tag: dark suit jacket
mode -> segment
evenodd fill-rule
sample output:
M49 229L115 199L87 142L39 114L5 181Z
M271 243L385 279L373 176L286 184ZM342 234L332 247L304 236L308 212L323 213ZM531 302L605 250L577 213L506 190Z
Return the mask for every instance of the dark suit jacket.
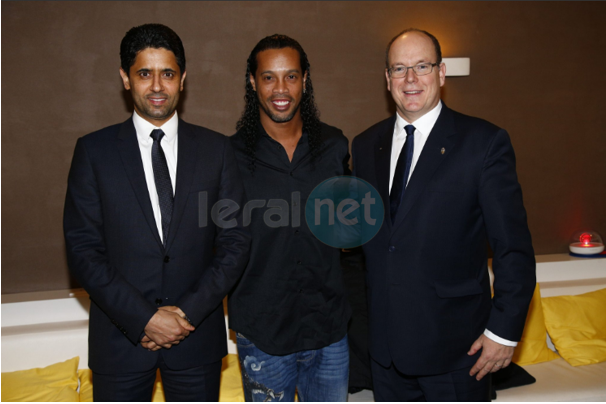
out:
M370 355L383 366L389 366L392 361L401 372L412 375L440 374L472 365L480 353L470 358L466 353L486 328L503 338L517 342L522 334L528 307L535 285L535 259L515 167L514 152L506 131L485 121L455 112L444 106L429 136L410 179L393 226L389 212L389 170L395 115L373 126L354 139L352 149L355 175L369 182L380 192L385 208L385 220L378 234L363 247L366 256L370 325ZM492 301L487 265L487 239L494 251L493 268L495 274L494 297Z
M77 142L69 175L64 215L64 229L70 272L91 296L89 336L89 367L99 373L121 373L147 370L155 366L160 354L171 369L185 369L220 360L226 353L226 336L222 300L241 274L248 260L250 235L242 226L241 210L224 219L237 218L237 227L220 229L206 214L217 200L230 199L243 206L243 187L229 139L215 132L179 120L177 178L174 206L166 250L163 246L155 222L132 118L123 123L111 126L81 138ZM184 341L168 350L150 352L138 345L145 327L160 305L177 305L184 311L196 328ZM206 226L198 223L205 218Z

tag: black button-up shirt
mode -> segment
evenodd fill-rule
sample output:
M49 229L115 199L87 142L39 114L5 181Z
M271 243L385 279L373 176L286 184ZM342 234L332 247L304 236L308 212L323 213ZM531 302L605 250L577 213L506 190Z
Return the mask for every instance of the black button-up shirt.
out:
M261 135L256 146L256 160L254 173L250 169L250 161L242 134L238 132L231 138L245 186L248 203L243 217L249 217L252 242L250 261L239 283L228 298L230 327L252 341L260 350L273 355L282 355L310 349L320 349L340 340L345 336L351 311L345 293L339 259L340 251L321 242L312 234L305 219L305 206L308 197L315 187L328 178L350 174L347 166L349 158L347 139L339 129L322 124L323 145L320 157L312 161L307 133L303 133L290 162L284 148L260 127Z

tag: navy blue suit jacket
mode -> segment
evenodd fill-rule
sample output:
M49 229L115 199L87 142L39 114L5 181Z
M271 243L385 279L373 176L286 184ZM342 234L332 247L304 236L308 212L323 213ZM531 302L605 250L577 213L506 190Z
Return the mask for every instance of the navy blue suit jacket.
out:
M429 136L410 179L393 225L389 213L389 183L391 146L395 121L395 116L378 123L355 138L352 147L354 174L370 183L379 191L387 214L379 233L363 247L366 257L370 327L370 353L375 360L387 368L392 361L401 372L412 375L440 374L473 365L479 354L469 357L467 352L486 327L501 338L518 341L522 334L528 307L535 285L535 260L520 187L516 176L514 152L507 132L488 122L455 112L444 106ZM487 263L487 240L493 249L494 297L492 301Z
M160 354L170 369L185 369L220 360L227 352L225 327L222 300L241 275L248 259L250 235L242 226L241 209L224 219L236 218L237 226L230 228L221 228L212 221L208 212L217 200L230 199L243 206L244 190L229 139L221 134L179 120L177 175L173 212L166 249L162 245L154 218L134 125L130 117L126 122L106 128L81 138L77 142L69 175L64 214L64 229L69 267L72 274L90 295L91 301L89 336L89 367L95 371L108 374L143 371L155 367ZM196 328L184 341L168 350L149 352L138 344L145 327L160 305L176 305L184 311Z

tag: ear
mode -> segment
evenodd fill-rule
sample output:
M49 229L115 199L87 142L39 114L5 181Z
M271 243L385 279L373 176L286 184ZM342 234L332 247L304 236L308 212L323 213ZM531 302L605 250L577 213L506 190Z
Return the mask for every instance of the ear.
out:
M439 73L440 87L442 87L445 83L446 67L445 63L442 62L439 67Z
M391 91L390 86L390 77L388 69L386 67L385 71L385 75L387 84L387 90L390 91Z
M119 70L119 72L123 82L124 88L127 90L131 90L130 81L128 76L121 67Z
M186 77L186 72L187 71L183 72L183 74L181 78L180 87L180 91L183 91L184 87L184 81Z
M256 85L254 77L251 73L249 76L249 78L250 82L254 91L256 91Z

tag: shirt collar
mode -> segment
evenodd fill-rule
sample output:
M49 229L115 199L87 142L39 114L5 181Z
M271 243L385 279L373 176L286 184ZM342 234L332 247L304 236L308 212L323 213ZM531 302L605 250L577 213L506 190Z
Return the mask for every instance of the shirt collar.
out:
M261 123L259 121L258 126L258 131L261 137L265 138L270 141L272 142L279 143L269 135ZM307 131L303 130L301 139L300 142L302 140L306 142L307 140Z
M414 128L424 135L428 136L435 124L440 114L442 107L442 102L440 101L433 109L414 122ZM395 136L400 137L405 135L404 127L410 124L406 121L396 112L396 125Z
M164 133L164 138L170 142L177 136L178 130L178 115L176 111L170 119L160 127L156 126L144 119L134 111L132 119L136 130L137 136L139 141L148 141L151 139L150 134L155 129L162 129Z

